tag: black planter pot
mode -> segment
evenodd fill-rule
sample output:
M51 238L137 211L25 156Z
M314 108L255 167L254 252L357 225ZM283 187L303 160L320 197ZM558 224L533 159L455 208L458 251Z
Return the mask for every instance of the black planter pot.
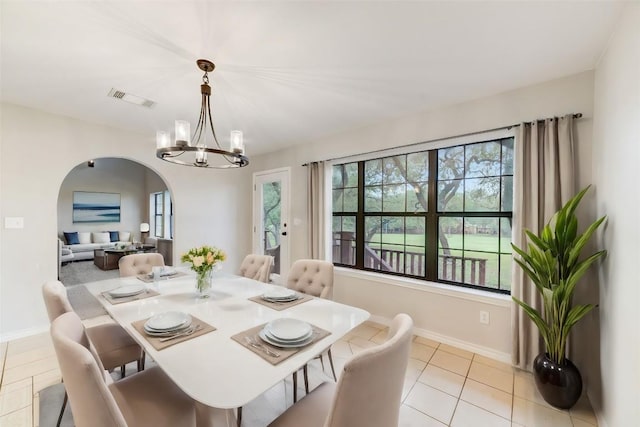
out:
M535 359L533 363L534 376L537 387L546 402L555 407L562 409L568 409L574 406L581 395L582 389L582 381L580 373L576 366L568 359L565 358L564 364L558 364L551 360L546 353L541 353Z

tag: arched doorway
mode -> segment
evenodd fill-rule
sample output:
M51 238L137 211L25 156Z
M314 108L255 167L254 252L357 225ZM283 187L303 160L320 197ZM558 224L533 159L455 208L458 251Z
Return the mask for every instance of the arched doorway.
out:
M57 209L59 246L58 251L59 278L66 286L114 277L118 275L116 256L105 256L103 249L133 247L161 252L165 258L165 263L170 266L173 261L172 245L174 235L173 202L170 189L163 178L145 165L129 159L108 157L88 160L74 167L63 180L59 191Z

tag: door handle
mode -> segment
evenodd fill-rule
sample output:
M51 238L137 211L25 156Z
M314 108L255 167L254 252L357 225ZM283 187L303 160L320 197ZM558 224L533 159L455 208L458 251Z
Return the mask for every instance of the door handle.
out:
M283 236L287 236L287 232L285 231L280 234Z

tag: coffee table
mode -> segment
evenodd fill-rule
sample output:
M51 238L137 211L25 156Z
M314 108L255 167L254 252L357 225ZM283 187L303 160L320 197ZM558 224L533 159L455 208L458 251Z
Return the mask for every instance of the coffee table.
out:
M152 245L143 245L139 247L129 247L122 249L117 248L95 249L94 252L94 264L99 268L103 270L109 270L118 269L118 262L123 256L138 253L156 252L156 247Z

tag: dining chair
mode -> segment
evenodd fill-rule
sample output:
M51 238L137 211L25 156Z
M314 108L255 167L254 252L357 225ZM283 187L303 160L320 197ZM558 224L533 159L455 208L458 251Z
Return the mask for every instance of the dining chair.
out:
M410 316L399 313L392 321L386 341L379 345L362 351L347 361L337 384L328 382L324 383L289 408L268 426L270 427L291 427L303 425L307 427L384 427L397 426L406 369L410 351L413 322Z
M179 426L190 427L196 425L196 409L194 401L175 385L159 367L154 367L114 382L105 370L90 337L86 334L84 326L76 313L68 312L57 317L51 324L51 334L55 351L68 394L74 420L76 427L172 427Z
M289 271L286 284L287 288L292 289L298 292L326 299L332 299L333 295L334 265L330 262L311 259L302 259L294 262ZM327 353L334 381L337 381L331 350L330 346ZM305 392L309 393L308 371L308 367L305 363L303 370ZM293 401L297 402L297 370L293 375ZM315 357L320 359L324 371L324 364L323 353Z
M269 283L269 277L273 261L273 257L268 255L249 254L244 259L241 264L238 275L259 281Z
M138 371L143 370L145 357L143 350L127 332L120 326L114 323L108 323L88 328L86 332L94 344L98 356L103 366L108 370L112 370L119 366L121 370L121 377L125 376L125 365L136 360ZM42 288L43 296L50 323L60 316L73 310L67 296L66 287L59 281L47 281ZM65 393L57 424L59 426L66 407L67 399L67 394Z
M151 273L153 266L165 266L164 258L162 254L156 253L142 253L140 254L132 254L123 256L119 261L118 266L119 264L120 277L134 276Z

